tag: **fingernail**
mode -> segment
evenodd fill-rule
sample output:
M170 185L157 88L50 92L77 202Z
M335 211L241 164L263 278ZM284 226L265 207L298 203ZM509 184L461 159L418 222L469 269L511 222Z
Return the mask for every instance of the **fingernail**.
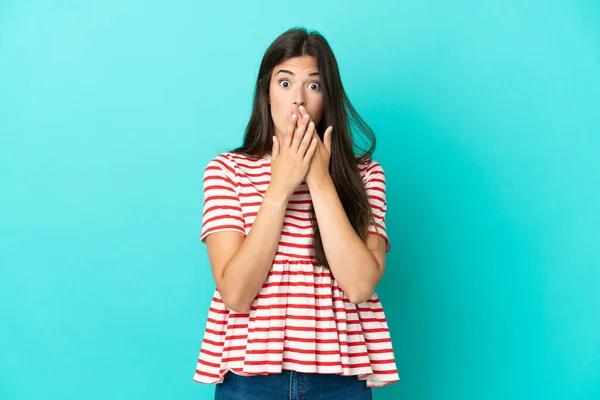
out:
M292 116L292 120L293 118L295 120L297 117L296 113L295 115L294 113Z

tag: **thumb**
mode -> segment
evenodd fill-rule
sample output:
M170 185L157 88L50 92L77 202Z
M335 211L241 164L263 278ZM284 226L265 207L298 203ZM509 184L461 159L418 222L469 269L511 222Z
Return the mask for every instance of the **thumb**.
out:
M276 136L273 136L273 140L272 155L272 159L275 159L279 154L279 142Z
M332 139L331 138L333 128L331 125L326 131L324 135L324 140L323 140L325 148L326 148L330 155L331 153L331 143Z

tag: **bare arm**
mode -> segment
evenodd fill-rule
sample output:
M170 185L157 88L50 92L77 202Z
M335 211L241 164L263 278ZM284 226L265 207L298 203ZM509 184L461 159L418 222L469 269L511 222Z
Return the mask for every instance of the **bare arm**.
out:
M246 312L267 278L274 258L276 254L288 202L297 187L306 175L318 141L312 140L314 128L308 118L301 121L290 119L288 128L284 134L274 138L271 168L271 180L251 229L246 238L241 232L223 231L213 233L205 237L213 276L221 297L228 308L237 312Z
M230 231L217 232L206 237L206 241L209 259L215 282L225 305L230 309L237 312L247 312L251 303L256 296L266 279L276 253L289 197L273 194L267 190L262 204L250 231L246 237L240 232Z
M385 205L385 182L382 170L379 165L373 165L373 169L377 167L379 176L367 182L367 194L370 203L376 199L381 205L371 205L373 213L380 222L369 226L369 233L375 230L377 234L369 234L365 244L350 223L340 200L329 172L329 165L331 154L331 136L333 127L329 126L323 134L323 142L317 137L319 144L311 163L306 179L310 192L320 232L325 254L332 273L342 289L352 303L356 304L368 300L372 295L384 272L386 259L386 253L390 246L384 232L385 240L375 228L377 224L385 231L384 225ZM293 112L302 115L308 115L304 107L294 107Z
M372 295L384 272L386 257L386 244L383 238L374 234L369 234L366 245L354 230L348 219L331 178L327 174L327 178L313 183L310 189L312 199L325 253L332 273L352 303L356 304L368 300Z

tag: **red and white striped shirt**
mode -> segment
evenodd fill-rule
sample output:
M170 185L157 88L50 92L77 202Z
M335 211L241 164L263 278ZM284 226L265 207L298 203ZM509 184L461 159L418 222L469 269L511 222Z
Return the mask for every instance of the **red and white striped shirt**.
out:
M368 301L356 305L350 302L329 270L313 260L312 249L313 231L310 218L310 192L303 181L289 201L276 254L268 277L252 304L248 313L237 313L227 309L216 289L209 310L205 332L193 380L203 383L221 383L228 370L243 376L281 373L282 369L308 373L355 375L366 382L368 387L381 387L399 380L387 322L379 299L375 293ZM271 178L271 159L252 158L232 153L222 153L209 162L204 173L204 206L201 242L211 233L227 230L238 231L247 235L252 226ZM390 248L385 226L386 198L385 176L381 165L371 160L359 166L375 221L369 227L369 232L379 235L385 239L388 252Z

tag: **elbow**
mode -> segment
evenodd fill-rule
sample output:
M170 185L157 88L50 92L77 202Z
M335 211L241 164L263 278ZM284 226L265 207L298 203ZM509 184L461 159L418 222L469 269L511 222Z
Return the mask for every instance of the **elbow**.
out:
M373 290L361 290L363 291L358 291L349 293L347 294L349 301L353 304L357 305L364 302L368 301L372 296L374 292Z
M230 306L232 307L226 305L230 311L232 311L236 313L244 314L249 313L249 311L250 307L246 306L236 306L238 305Z
M226 302L224 301L225 306L231 311L235 312L236 313L249 313L250 306L246 304L233 302Z
M245 302L238 298L233 298L230 296L226 297L222 296L223 304L231 311L238 313L248 313L250 308L250 303Z

